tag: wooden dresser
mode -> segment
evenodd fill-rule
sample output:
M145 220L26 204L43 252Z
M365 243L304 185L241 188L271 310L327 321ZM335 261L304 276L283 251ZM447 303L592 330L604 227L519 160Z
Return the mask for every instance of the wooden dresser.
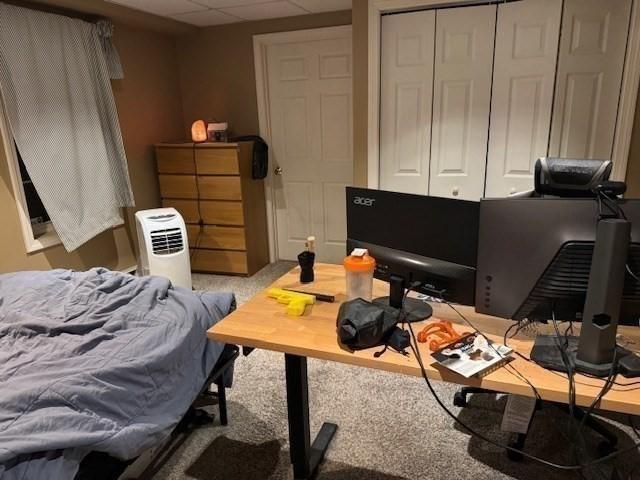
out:
M175 207L183 216L187 225L189 244L192 251L191 267L193 271L203 272L252 275L269 262L268 242L264 184L263 180L251 179L252 142L236 143L205 143L157 144L155 148L160 189L163 207Z

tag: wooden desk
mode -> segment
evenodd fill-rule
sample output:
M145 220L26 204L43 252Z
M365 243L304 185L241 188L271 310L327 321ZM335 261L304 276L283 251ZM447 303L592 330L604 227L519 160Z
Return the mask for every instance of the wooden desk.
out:
M336 304L318 302L301 317L293 317L286 315L284 306L267 297L265 292L261 292L208 331L208 337L213 340L285 353L287 374L287 389L292 460L295 478L308 478L314 471L335 431L335 426L325 424L314 445L310 445L309 435L306 366L306 357L315 358L421 377L419 365L413 355L405 356L389 352L376 359L372 354L380 348L351 352L341 348L337 340L336 319L340 303L345 300L346 287L343 266L320 264L315 267L315 283L302 287L298 283L299 269L295 268L275 282L272 287L302 288L321 293L332 293L336 295ZM425 367L430 378L465 385L480 387L495 391L534 397L531 387L506 368L499 369L481 379L467 379L446 369L437 369L430 365ZM535 386L543 400L568 404L568 382L565 375L549 371L516 356L511 364ZM615 386L604 396L599 407L605 410L640 415L640 387L630 380L619 377ZM472 307L459 307L460 311L479 329L500 343L505 331L513 323L508 320L477 314ZM603 380L576 375L576 403L588 407L602 388ZM640 328L623 327L618 331L635 351L640 350ZM450 320L459 324L464 323L451 308L443 304L433 304L434 317ZM517 351L528 356L534 340L517 336L508 343ZM374 280L374 297L388 295L388 284ZM420 344L420 351L426 364L431 356L426 344ZM416 323L413 330L422 329L422 323Z

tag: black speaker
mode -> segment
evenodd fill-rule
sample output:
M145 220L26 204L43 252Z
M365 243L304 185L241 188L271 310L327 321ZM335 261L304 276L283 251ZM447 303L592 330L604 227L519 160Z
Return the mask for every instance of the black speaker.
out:
M573 159L545 157L537 160L535 167L535 190L538 194L565 197L596 197L594 190L599 184L608 181L612 168L612 162L608 160Z

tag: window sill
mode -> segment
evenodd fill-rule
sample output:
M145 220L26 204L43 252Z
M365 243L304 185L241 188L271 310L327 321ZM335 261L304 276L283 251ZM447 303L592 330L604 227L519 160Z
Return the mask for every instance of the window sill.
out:
M53 228L45 230L45 232L35 238L33 237L26 242L26 250L28 254L36 253L43 250L62 244L62 242ZM123 226L125 221L122 221L112 227L112 230Z
M62 244L61 240L55 231L51 230L44 233L36 238L31 239L28 243L27 248L27 253L34 253L54 246Z

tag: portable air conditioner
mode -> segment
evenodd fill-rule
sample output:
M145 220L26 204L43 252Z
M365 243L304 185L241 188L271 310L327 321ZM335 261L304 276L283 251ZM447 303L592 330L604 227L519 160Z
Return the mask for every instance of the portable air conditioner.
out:
M138 274L144 276L149 275L167 277L173 285L189 289L192 289L190 260L186 227L182 216L172 207L139 211L135 214L139 247Z

